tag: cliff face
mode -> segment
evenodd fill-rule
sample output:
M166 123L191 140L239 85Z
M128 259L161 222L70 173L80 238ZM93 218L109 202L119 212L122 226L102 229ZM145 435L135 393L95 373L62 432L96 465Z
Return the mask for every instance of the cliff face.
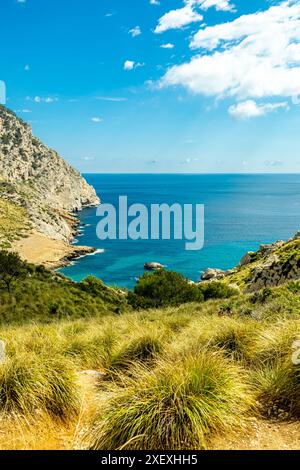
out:
M13 204L27 215L31 228L53 239L68 241L72 237L76 223L76 219L72 213L81 209L85 206L96 205L100 203L95 191L78 172L74 169L53 150L44 145L40 140L33 136L29 125L24 122L5 107L0 106L0 200Z

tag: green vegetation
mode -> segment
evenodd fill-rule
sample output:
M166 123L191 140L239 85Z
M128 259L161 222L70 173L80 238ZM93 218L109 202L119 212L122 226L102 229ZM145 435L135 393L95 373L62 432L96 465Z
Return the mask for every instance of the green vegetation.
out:
M225 299L233 296L238 295L239 291L238 290L227 285L221 282L217 282L216 281L212 282L204 283L198 286L199 289L202 293L205 301L211 299Z
M129 303L135 308L149 308L153 307L157 308L172 305L174 306L189 302L198 301L203 301L204 298L201 291L197 286L190 283L185 277L178 273L167 271L162 269L152 273L145 273L138 281L135 287L134 292L129 294Z
M29 230L30 226L28 218L26 211L22 208L13 203L1 198L1 180L0 182L0 248L5 249L10 248L12 242L17 239L25 235L28 230Z
M27 264L22 261L18 254L14 253L4 252L6 251L0 251L0 281L4 283L9 293L11 292L11 287L14 282L21 278L26 277L28 271Z
M36 423L42 415L46 422L76 423L76 446L94 449L192 449L209 447L211 439L216 435L244 429L251 416L280 420L300 419L300 366L292 362L293 344L300 339L300 282L294 281L276 288L268 288L247 296L222 282L213 282L200 285L191 284L182 276L164 270L144 275L137 284L134 293L106 286L100 281L90 276L78 284L56 273L21 262L17 256L2 251L0 255L0 266L2 279L9 259L10 269L20 268L20 275L14 276L9 293L5 283L0 281L0 339L6 344L6 361L0 365L0 418L4 424L22 415L26 421ZM92 410L84 417L80 400L91 400L82 395L83 373L87 370L103 373L95 383Z

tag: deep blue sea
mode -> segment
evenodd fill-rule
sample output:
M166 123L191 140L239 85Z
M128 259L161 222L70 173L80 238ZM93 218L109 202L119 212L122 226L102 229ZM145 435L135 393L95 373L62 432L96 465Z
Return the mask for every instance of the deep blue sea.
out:
M260 244L272 242L278 239L287 239L300 229L300 174L285 175L173 175L148 175L88 174L84 177L94 186L103 203L111 203L117 206L119 196L128 195L128 204L143 203L148 207L153 203L205 204L205 243L202 251L185 251L185 241L177 240L112 240L100 241L96 235L96 226L100 219L96 215L96 208L87 208L80 213L81 231L74 244L93 246L99 250L96 254L78 259L71 265L61 271L74 280L80 280L90 274L98 277L108 284L132 288L139 276L143 274L145 262L154 261L159 262L195 281L199 280L202 271L209 267L228 269L237 264L247 250L256 250Z

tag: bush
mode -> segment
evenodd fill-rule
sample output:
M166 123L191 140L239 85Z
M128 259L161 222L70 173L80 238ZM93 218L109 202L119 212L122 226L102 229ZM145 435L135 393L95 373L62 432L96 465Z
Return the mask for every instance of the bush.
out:
M26 276L27 270L27 265L23 262L18 254L4 251L0 251L0 279L5 285L9 293L11 290L12 283L19 279Z
M154 308L170 306L177 306L184 303L193 302L199 302L203 301L203 294L196 285L192 284L181 274L164 270L160 270L153 273L146 273L138 280L133 293L128 293L128 301L133 308Z
M124 292L119 289L107 286L101 280L90 275L82 281L75 286L94 297L96 297L106 303L111 304L122 310L122 308L126 306L126 296Z
M211 299L223 299L238 295L238 290L231 287L221 282L213 281L214 282L204 283L199 284L199 288L203 295L205 301Z
M186 357L174 367L173 361L164 361L152 373L145 369L137 368L134 376L124 379L123 388L115 387L113 396L105 403L91 430L86 435L87 447L94 450L114 450L118 449L153 450L199 449L206 447L207 439L215 432L228 430L241 424L241 417L252 403L244 385L239 370L221 356L207 352L202 352L196 357Z

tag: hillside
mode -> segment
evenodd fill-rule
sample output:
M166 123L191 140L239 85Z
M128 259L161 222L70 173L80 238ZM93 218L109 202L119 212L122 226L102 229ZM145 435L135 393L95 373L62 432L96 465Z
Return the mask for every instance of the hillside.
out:
M37 266L24 265L8 290L3 278L5 269L9 272L14 263L4 264L7 255L0 252L0 339L5 346L5 358L0 365L0 418L1 424L0 449L162 449L298 449L300 433L300 349L298 341L300 337L300 281L290 281L278 287L272 287L253 293L243 294L219 282L211 282L204 285L192 285L175 274L162 271L144 275L135 294L164 305L158 308L134 308L129 294L124 291L107 287L100 281L90 277L79 284ZM189 302L198 289L198 301Z
M78 172L74 169L53 150L44 145L39 139L33 136L30 126L17 117L14 113L3 106L0 106L0 245L7 248L16 240L23 238L25 234L38 233L52 240L67 244L74 235L77 224L77 220L74 213L86 206L99 204L99 199L94 190ZM7 213L12 217L8 225L7 221Z

